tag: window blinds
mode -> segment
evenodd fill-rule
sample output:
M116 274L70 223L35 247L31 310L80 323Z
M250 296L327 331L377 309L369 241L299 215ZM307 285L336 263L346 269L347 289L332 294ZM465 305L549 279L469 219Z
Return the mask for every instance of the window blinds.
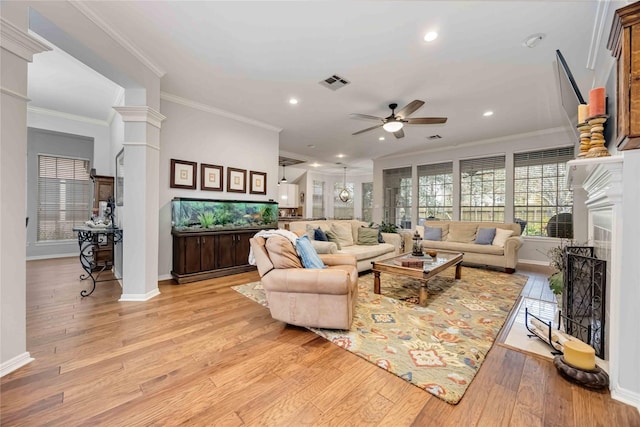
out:
M575 158L573 147L565 147L531 152L523 153L516 153L514 156L514 166L517 167L546 164L561 163L566 162Z
M427 165L422 165L418 166L418 176L437 175L444 175L453 173L453 162L446 162L444 163L433 164Z

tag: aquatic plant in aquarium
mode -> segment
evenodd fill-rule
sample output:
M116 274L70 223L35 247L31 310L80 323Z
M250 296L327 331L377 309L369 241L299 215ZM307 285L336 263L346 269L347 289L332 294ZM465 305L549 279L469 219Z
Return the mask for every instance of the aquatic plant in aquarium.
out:
M205 229L213 230L217 229L258 228L270 227L277 228L277 218L278 206L277 202L262 202L181 198L174 198L171 203L172 213L172 225L175 230L182 231L197 231Z

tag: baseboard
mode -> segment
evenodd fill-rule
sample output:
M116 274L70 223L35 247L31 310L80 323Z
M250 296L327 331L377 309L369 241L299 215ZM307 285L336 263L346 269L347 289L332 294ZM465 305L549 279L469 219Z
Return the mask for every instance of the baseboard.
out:
M77 253L59 254L42 255L32 256L28 256L26 257L26 261L38 260L63 258L76 257L76 259L79 255L79 253L75 252Z
M532 260L519 259L518 262L518 263L535 265L545 266L549 266L549 262L548 261Z
M31 362L36 359L31 358L29 352L25 352L11 359L0 364L0 377L10 373Z
M621 402L635 407L640 414L640 393L635 392L620 388L616 388L611 390L611 396L612 398Z
M173 279L173 276L170 274L164 274L166 275L161 275L158 277L158 281L162 281L171 280Z
M158 288L151 290L145 294L122 294L119 301L126 302L139 302L146 301L160 294L160 292Z

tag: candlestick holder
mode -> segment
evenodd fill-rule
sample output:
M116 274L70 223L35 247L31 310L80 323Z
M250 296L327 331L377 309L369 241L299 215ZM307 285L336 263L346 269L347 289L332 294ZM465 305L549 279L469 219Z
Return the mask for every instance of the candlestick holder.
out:
M580 147L579 145L580 152L576 157L581 158L585 158L591 146L591 130L590 132L591 126L586 122L582 122L584 123L580 123L576 126L579 132Z
M589 118L587 121L590 128L591 137L590 142L590 147L585 156L587 158L606 157L611 155L610 154L605 146L604 129L604 125L608 119L608 115L600 115Z

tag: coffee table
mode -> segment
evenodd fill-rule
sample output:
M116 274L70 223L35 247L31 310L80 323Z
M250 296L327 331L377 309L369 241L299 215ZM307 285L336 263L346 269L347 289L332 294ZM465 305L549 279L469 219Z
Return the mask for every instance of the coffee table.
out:
M419 297L419 305L425 306L428 296L427 280L450 267L455 266L455 279L461 279L461 265L463 258L463 253L444 251L438 251L435 260L428 255L421 257L416 257L408 253L393 257L377 261L372 261L372 270L374 274L374 293L380 294L380 274L384 272L389 274L407 276L422 280ZM418 261L409 266L402 266L402 261ZM421 260L423 265L417 265Z

